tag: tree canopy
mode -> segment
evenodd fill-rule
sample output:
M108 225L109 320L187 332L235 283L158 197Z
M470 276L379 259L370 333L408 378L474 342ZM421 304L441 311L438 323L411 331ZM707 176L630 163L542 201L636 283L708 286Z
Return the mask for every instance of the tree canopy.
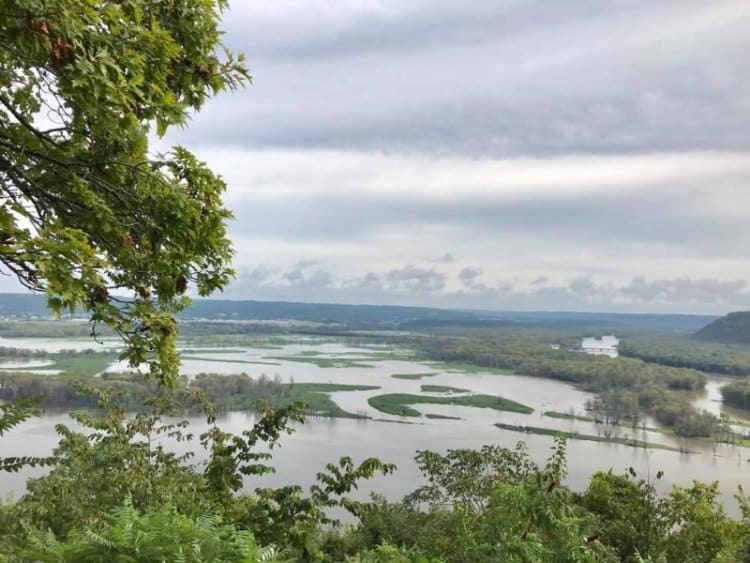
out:
M240 86L250 78L241 57L223 47L219 22L226 0L114 0L0 0L0 264L27 288L45 293L52 310L59 314L79 308L90 312L92 322L108 324L127 340L125 358L133 365L148 364L150 374L163 383L173 382L177 373L175 314L190 303L185 295L189 287L201 296L224 287L232 276L230 265L232 251L224 223L232 216L220 200L226 183L186 149L178 146L160 155L149 150L149 138L186 123L192 111L200 109L211 95Z

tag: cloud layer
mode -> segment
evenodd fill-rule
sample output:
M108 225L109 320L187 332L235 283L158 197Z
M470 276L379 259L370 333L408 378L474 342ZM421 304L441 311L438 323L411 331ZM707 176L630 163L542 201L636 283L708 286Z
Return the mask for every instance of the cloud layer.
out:
M396 0L331 2L327 0L275 1L236 3L226 17L229 44L246 52L256 79L252 90L212 103L193 127L198 142L256 148L268 147L378 150L501 157L593 153L621 154L660 151L711 150L747 150L750 146L750 100L748 94L750 9L744 0L687 0L594 2L582 0L552 3L540 0L513 0L468 4L455 0L401 2Z
M239 276L227 293L230 297L399 303L481 307L717 312L750 306L746 281L750 276L750 69L750 6L745 0L573 1L510 0L469 4L455 0L341 0L272 0L249 3L236 2L225 18L228 44L245 52L255 79L252 88L212 100L187 131L174 132L163 141L186 144L223 174L229 183L228 203L237 216L231 227Z

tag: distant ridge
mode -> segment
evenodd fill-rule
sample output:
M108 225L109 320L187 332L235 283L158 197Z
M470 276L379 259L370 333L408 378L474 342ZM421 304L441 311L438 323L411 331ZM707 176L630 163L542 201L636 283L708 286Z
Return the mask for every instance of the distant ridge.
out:
M702 340L727 343L746 344L750 344L750 311L733 312L712 322L695 333L695 337Z
M42 296L38 294L24 293L0 293L0 316L8 318L17 318L21 319L36 318L52 318L52 314L46 305L46 299Z
M399 324L419 321L436 322L468 322L475 321L491 316L492 313L423 307L386 305L362 305L273 301L205 299L194 299L192 306L181 315L183 319L197 319L219 321L262 321L267 320L311 322L352 326L363 323L370 324ZM47 307L45 298L39 294L9 293L0 293L0 316L10 319L50 319L54 316Z
M419 320L442 321L468 321L480 319L485 315L465 311L422 307L383 305L361 305L272 301L195 299L191 307L182 316L187 319L227 320L288 320L354 326L362 323L371 324L400 324Z
M186 320L233 321L287 321L310 322L338 325L350 329L381 329L426 330L442 326L491 327L495 326L525 324L533 327L548 326L567 326L590 327L593 332L606 331L622 332L634 327L639 330L692 334L717 318L716 316L675 314L638 314L544 311L504 311L445 309L425 307L382 305L370 305L273 301L210 299L195 299L192 306L181 317ZM0 293L0 317L8 319L52 319L44 298L37 294Z

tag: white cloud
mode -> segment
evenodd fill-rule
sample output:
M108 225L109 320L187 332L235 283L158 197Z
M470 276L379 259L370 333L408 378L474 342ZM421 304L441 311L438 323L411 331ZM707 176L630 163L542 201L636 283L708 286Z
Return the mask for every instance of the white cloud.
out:
M430 293L430 303L461 306L468 290L475 298L481 288L486 301L493 297L497 284L515 278L532 287L564 286L566 299L574 295L582 300L577 306L598 305L585 280L596 280L601 298L641 274L657 280L681 276L697 279L747 279L750 266L747 250L750 245L750 154L711 152L520 159L486 159L397 155L345 151L298 151L200 150L200 155L225 176L230 184L227 201L237 217L231 227L241 274L233 293L244 298L256 296L241 279L248 273L270 277L267 271L254 272L259 263L275 268L295 299L314 294L312 282L325 282L325 300L347 300L341 280L352 280L350 286L363 285L354 298L386 303L393 297L387 292L399 286L399 299L409 296L414 303ZM442 274L428 282L418 281L418 271L386 274L403 270L405 265ZM471 285L461 280L460 273L468 268L484 271ZM677 301L640 301L654 308ZM706 301L712 307L730 307L713 298ZM697 301L688 298L683 306L695 310ZM286 298L279 288L274 298ZM580 281L569 288L568 280Z

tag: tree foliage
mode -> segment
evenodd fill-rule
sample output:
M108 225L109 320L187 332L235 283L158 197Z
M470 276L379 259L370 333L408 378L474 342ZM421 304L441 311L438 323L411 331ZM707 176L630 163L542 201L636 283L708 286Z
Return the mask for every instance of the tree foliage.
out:
M750 410L750 381L745 380L730 383L721 387L720 391L724 402L732 406L743 409Z
M128 340L125 356L133 366L148 362L150 373L164 383L174 382L177 370L175 314L188 304L184 296L190 283L201 296L223 287L230 277L231 248L224 226L230 214L220 200L226 184L186 149L177 147L162 155L149 152L149 134L163 135L169 127L185 125L191 111L200 109L212 94L239 86L249 78L241 58L223 48L218 23L226 0L181 0L154 2L147 0L1 0L0 11L0 263L26 287L46 294L50 308L57 313L81 308L90 311L92 322L110 325Z
M274 548L259 549L250 531L238 531L234 526L224 524L220 518L209 514L192 518L178 512L174 506L167 504L150 513L140 514L127 498L124 505L115 510L103 528L72 531L66 539L61 541L52 533L35 531L28 539L30 547L24 550L23 556L36 561L62 563L97 563L103 561L171 561L189 563L254 563L258 561L276 561Z
M650 335L628 335L620 340L619 354L669 366L695 369L708 373L720 373L739 376L750 376L750 352L746 345L706 341L684 336L649 334Z
M416 460L429 484L406 496L402 503L391 503L378 497L361 513L361 524L354 533L364 545L393 544L442 561L472 562L489 561L545 561L556 562L615 561L612 549L597 540L592 515L576 503L572 494L563 484L565 473L565 441L558 439L545 466L540 467L531 461L523 443L512 449L486 446L480 450L453 450L444 455L434 452L420 452Z

